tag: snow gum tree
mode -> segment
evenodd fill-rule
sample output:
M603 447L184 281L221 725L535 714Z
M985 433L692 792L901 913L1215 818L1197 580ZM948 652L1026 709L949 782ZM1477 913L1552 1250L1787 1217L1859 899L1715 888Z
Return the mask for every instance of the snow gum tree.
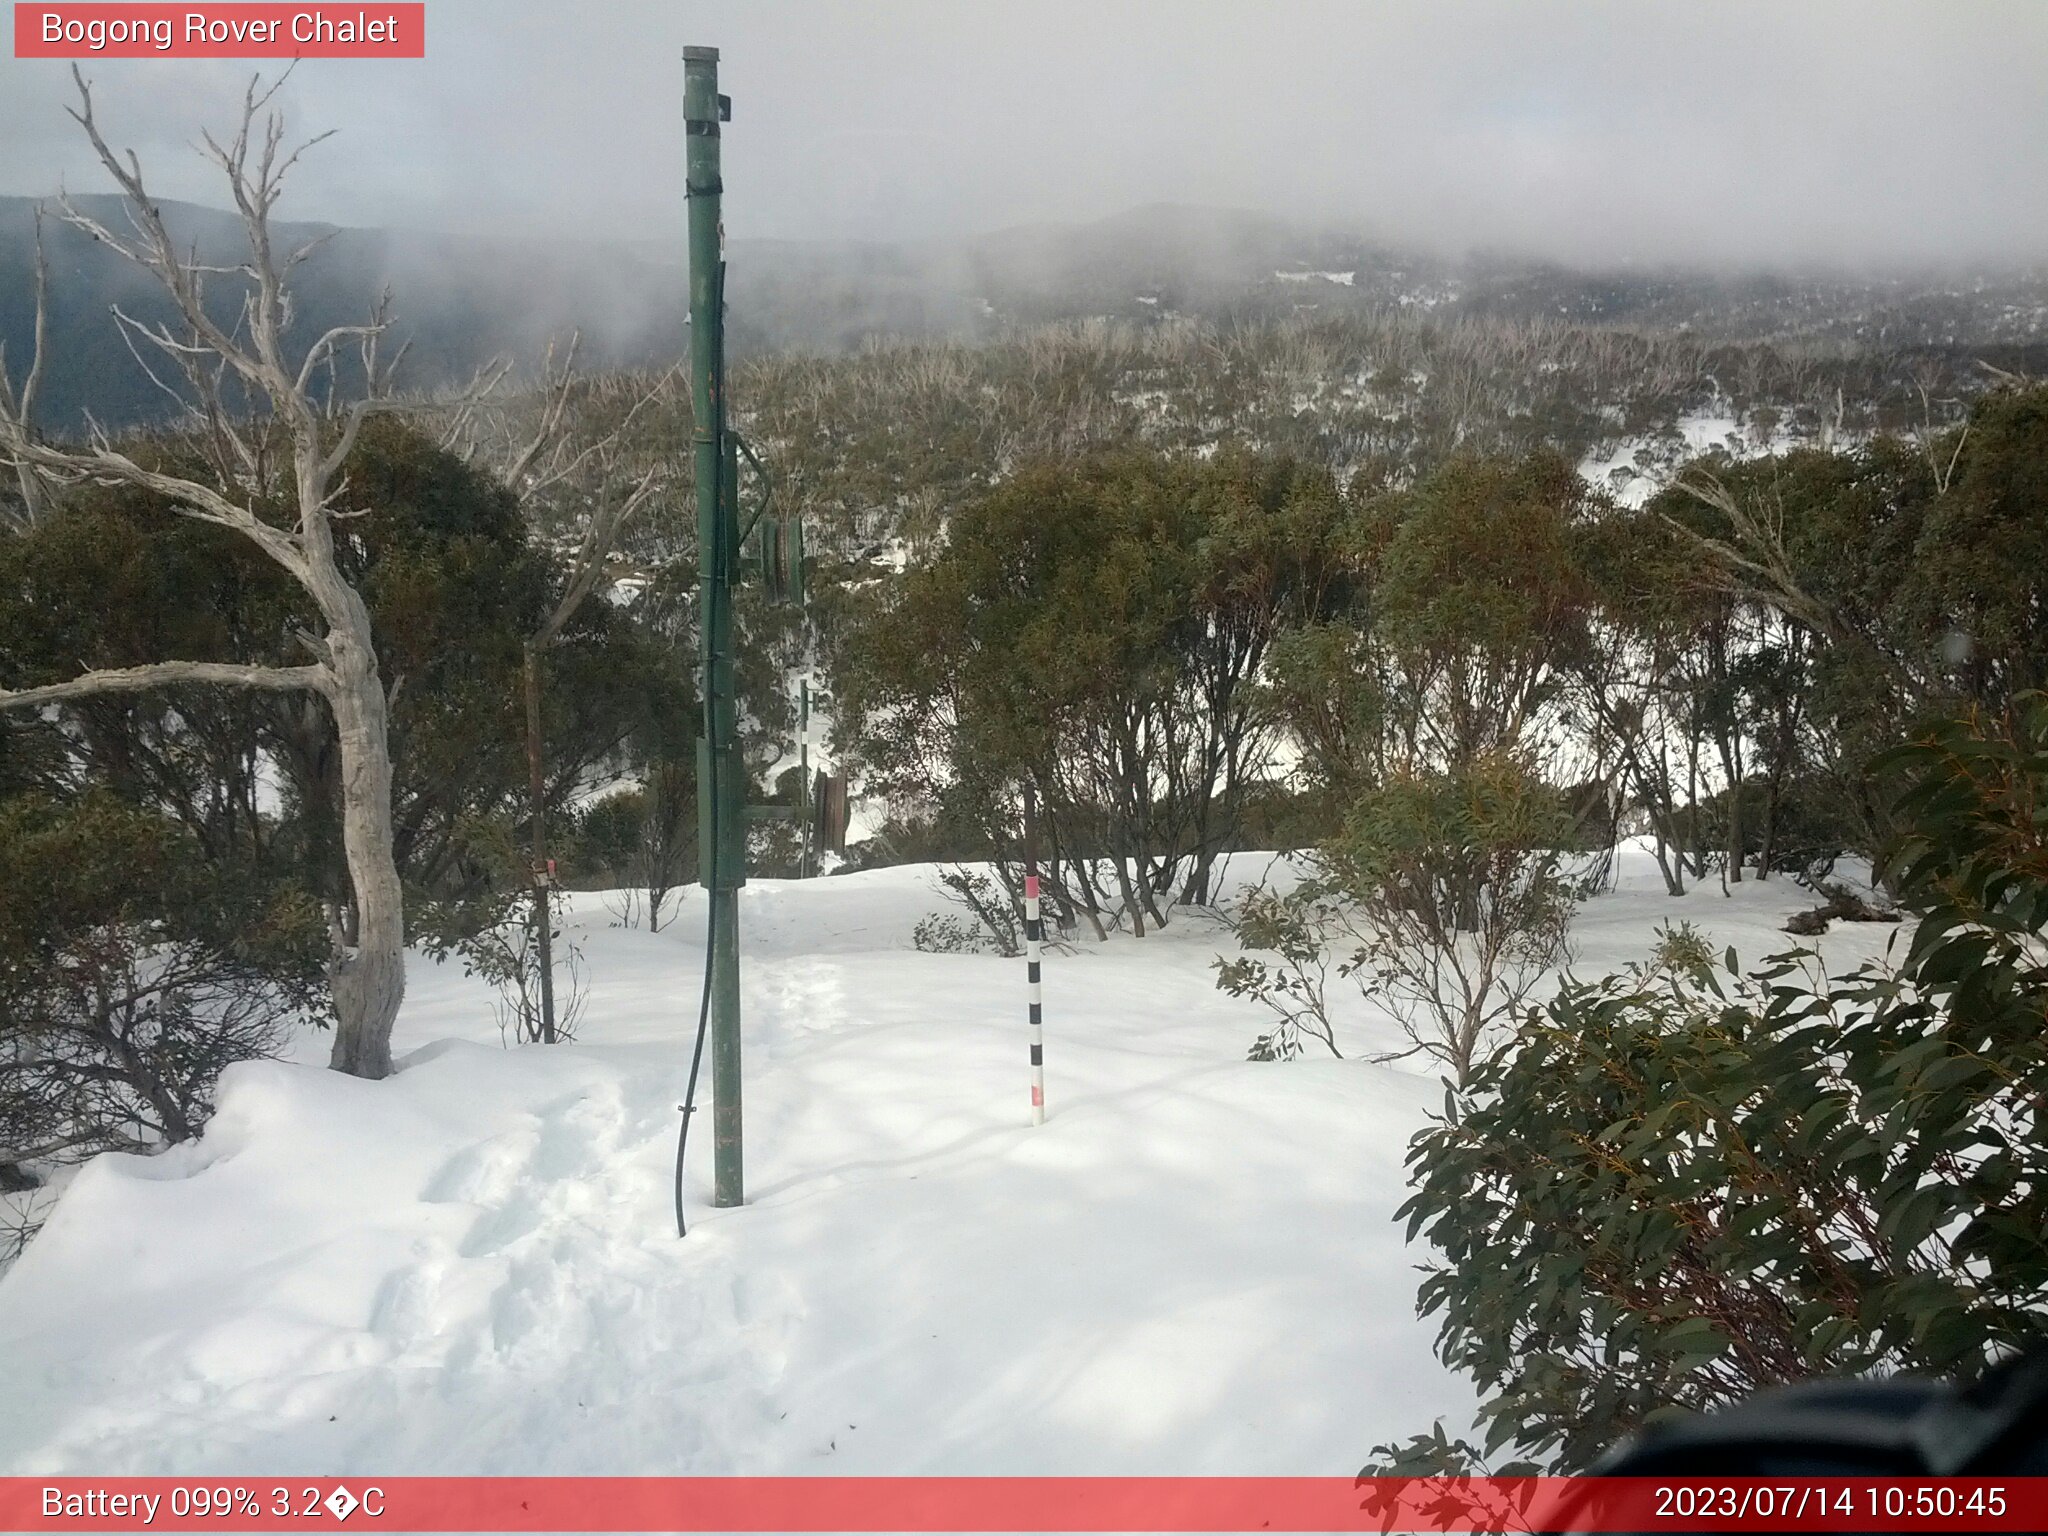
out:
M1411 489L1370 498L1361 507L1361 536L1371 567L1372 631L1387 658L1388 724L1398 761L1450 768L1490 753L1534 748L1561 688L1564 668L1585 642L1591 599L1576 556L1575 535L1587 518L1591 497L1569 464L1554 454L1539 453L1516 459L1460 457L1425 477Z
M1344 545L1355 563L1349 603L1280 646L1278 690L1335 824L1308 858L1311 877L1299 891L1257 904L1257 923L1239 933L1247 948L1274 947L1284 958L1316 949L1407 1031L1411 1050L1437 1058L1461 1081L1543 973L1563 954L1574 886L1564 866L1577 831L1556 782L1562 764L1554 718L1566 665L1586 640L1590 601L1573 551L1586 494L1568 465L1546 454L1515 460L1459 458L1410 488L1365 494L1355 507ZM1300 989L1280 985L1302 967L1291 957L1279 972L1253 957L1218 962L1221 987L1297 1014ZM1328 1041L1329 1018L1310 1032Z
M1666 539L1671 580L1631 585L1653 602L1678 600L1697 612L1732 611L1748 634L1731 666L1715 654L1713 625L1694 625L1692 643L1675 653L1701 697L1723 686L1729 707L1701 711L1698 723L1723 753L1749 736L1766 767L1763 803L1753 823L1774 850L1874 848L1898 832L1892 809L1899 783L1871 769L1875 755L1923 719L2006 702L2048 684L2048 627L2041 622L2048 541L2040 511L2048 470L2048 388L1998 388L1975 402L1966 421L1941 433L1879 437L1847 453L1806 449L1748 463L1696 463L1639 515L1641 542ZM1721 840L1747 847L1738 803Z
M181 329L114 314L137 357L190 414L210 452L205 473L184 473L123 450L97 431L83 447L47 441L23 409L34 388L7 391L0 403L0 456L36 483L38 509L47 485L88 481L121 483L153 492L177 515L227 528L247 540L303 592L318 620L297 638L309 660L292 666L165 659L134 667L91 670L61 682L0 692L0 708L34 709L102 695L194 683L312 695L325 704L335 732L349 898L330 910L335 1069L374 1079L391 1071L390 1034L404 992L404 900L393 844L389 707L367 605L336 559L336 522L354 514L345 468L366 419L399 406L377 344L389 325L381 309L363 324L332 327L302 348L292 346L289 279L321 242L283 252L271 243L271 215L289 171L306 146L287 147L281 115L267 110L277 87L249 86L237 131L223 144L207 134L204 150L223 175L247 237L247 255L232 264L208 261L177 244L133 154L118 154L103 137L87 82L74 71L79 97L72 114L123 196L129 227L120 233L65 202L62 216L156 280L170 300ZM355 399L330 411L334 381L350 356L362 369ZM222 305L222 287L239 301Z
M1288 462L1225 454L1210 462L1136 451L1023 469L954 515L943 550L904 578L846 645L839 690L848 734L863 755L870 788L926 796L937 819L1014 884L1022 785L1037 789L1047 889L1056 914L1101 933L1124 922L1139 936L1164 925L1175 901L1206 901L1216 860L1236 843L1247 792L1267 774L1277 726L1263 687L1264 658L1291 614L1316 607L1329 576L1328 537L1340 505L1329 476Z

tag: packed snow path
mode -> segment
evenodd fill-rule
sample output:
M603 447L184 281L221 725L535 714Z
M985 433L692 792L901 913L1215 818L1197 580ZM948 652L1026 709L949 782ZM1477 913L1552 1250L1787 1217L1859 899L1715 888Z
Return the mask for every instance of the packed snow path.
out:
M1442 1096L1433 1076L1351 1061L1245 1062L1263 1015L1214 991L1209 961L1233 941L1200 913L1157 935L1053 957L1046 965L1048 1124L1030 1128L1021 961L916 953L912 926L940 904L925 869L749 886L744 907L748 1206L711 1210L709 1116L691 1145L691 1236L675 1238L670 1205L674 1137L701 972L701 906L656 935L614 927L601 897L579 897L570 925L594 981L578 1044L503 1050L483 986L415 956L395 1078L371 1085L318 1069L319 1037L299 1063L234 1068L203 1140L154 1159L104 1156L75 1178L38 1241L0 1282L0 1473L1353 1473L1376 1442L1470 1419L1471 1390L1437 1364L1413 1305L1419 1260L1395 1226L1406 1141ZM1785 944L1773 925L1807 896L1784 882L1667 902L1635 868L1619 893L1588 904L1579 926L1582 971L1643 953L1658 915L1680 911L1753 957Z

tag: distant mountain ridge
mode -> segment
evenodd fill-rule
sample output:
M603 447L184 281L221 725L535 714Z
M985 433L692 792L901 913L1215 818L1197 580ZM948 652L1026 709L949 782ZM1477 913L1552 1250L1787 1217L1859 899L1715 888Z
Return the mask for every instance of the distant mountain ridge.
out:
M425 388L465 376L495 353L537 357L550 337L581 326L592 361L633 364L674 357L683 345L686 304L681 275L619 245L543 245L283 221L273 226L276 243L285 250L323 234L329 242L294 275L295 331L303 344L331 325L363 320L386 285L391 288L398 335L412 340L406 377ZM161 416L170 404L130 355L108 310L115 302L144 322L170 318L170 304L148 276L50 212L43 219L50 269L51 352L40 415L49 429L70 430L90 411L107 422L124 423ZM0 197L0 339L19 378L32 343L34 201ZM246 259L247 243L235 217L209 208L169 201L159 204L173 236L211 261ZM74 198L80 209L118 233L128 228L119 197ZM223 320L233 320L229 283L216 279Z
M729 333L736 351L841 351L879 339L984 338L1006 327L1096 315L1154 324L1171 315L1271 317L1327 307L1413 305L1448 318L1465 314L1684 331L1732 340L1791 338L1856 346L1931 346L2048 354L2048 274L1868 277L1642 271L1587 272L1511 257L1449 258L1390 247L1364 235L1242 211L1162 203L1090 223L1012 227L965 240L901 245L764 240L732 242ZM364 316L384 286L393 289L397 335L412 341L406 378L421 388L461 379L495 354L536 361L550 340L580 329L590 366L658 365L681 355L686 337L686 284L680 249L667 261L642 242L552 242L280 222L275 236L286 247L324 233L330 241L296 276L297 332L302 339ZM168 304L139 272L52 215L44 223L52 270L51 350L40 420L52 431L76 430L88 412L113 425L159 418L170 404L129 355L108 310L116 302L143 320L168 318ZM0 337L18 379L32 338L33 200L0 196ZM246 248L238 221L214 208L163 203L173 234L210 258L235 258ZM78 206L116 229L126 228L118 197L88 196Z

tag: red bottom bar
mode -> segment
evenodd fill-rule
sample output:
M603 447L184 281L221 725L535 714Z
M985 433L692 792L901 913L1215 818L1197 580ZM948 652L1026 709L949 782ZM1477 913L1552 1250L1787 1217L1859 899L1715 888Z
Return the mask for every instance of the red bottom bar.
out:
M379 1532L1302 1532L1965 1531L2048 1531L2048 1478L1629 1479L822 1477L698 1478L289 1478L248 1476L233 1478L0 1478L0 1532L365 1530Z

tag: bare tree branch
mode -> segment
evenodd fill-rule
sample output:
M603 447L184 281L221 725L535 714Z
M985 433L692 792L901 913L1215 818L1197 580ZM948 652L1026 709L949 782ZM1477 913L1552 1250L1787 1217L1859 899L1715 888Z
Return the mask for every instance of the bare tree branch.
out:
M1832 605L1806 592L1782 543L1782 530L1764 513L1737 500L1724 482L1708 471L1693 468L1673 482L1685 495L1725 516L1736 534L1736 545L1704 534L1663 513L1662 521L1689 542L1711 554L1725 571L1747 573L1755 596L1816 631L1836 639L1853 639L1852 633Z
M171 501L177 514L235 529L254 541L270 559L302 580L307 571L304 548L293 534L262 521L252 512L200 482L148 469L109 445L102 434L89 450L59 450L24 439L12 419L0 418L0 462L29 464L106 483L128 484L149 490Z
M664 466L654 465L631 477L621 477L627 436L637 419L670 390L681 374L679 364L643 385L616 421L603 430L585 430L592 410L577 410L578 394L589 382L575 370L581 334L573 334L559 355L552 344L542 366L537 412L530 431L516 427L511 411L503 406L486 416L473 405L460 412L444 434L444 446L461 437L463 457L490 471L528 511L530 523L541 504L577 481L588 483L577 544L560 597L528 644L536 652L549 647L598 585L621 532L666 484Z
M391 397L392 363L380 364L376 345L389 320L383 300L367 324L330 330L293 363L285 355L294 308L284 278L317 247L309 243L279 260L268 222L286 176L305 147L286 150L282 117L274 111L256 128L282 82L250 82L237 130L225 145L208 135L203 151L225 174L248 241L249 261L230 268L177 248L132 151L117 154L99 129L90 88L74 66L79 101L71 113L122 193L131 235L119 235L65 199L59 204L68 222L152 275L169 295L187 335L118 312L115 319L132 350L143 340L182 370L214 461L217 485L144 466L94 422L83 445L53 446L38 439L17 399L0 400L0 462L66 479L133 485L159 496L179 515L237 530L291 576L320 616L320 632L301 637L319 661L298 667L180 661L94 671L64 683L0 692L0 708L23 708L85 697L192 683L274 690L311 690L326 699L340 758L342 852L347 864L351 899L347 922L336 910L330 974L337 1018L332 1064L338 1069L374 1078L391 1071L390 1033L404 990L403 891L395 856L389 711L368 605L337 561L332 504L363 421L378 412L415 408ZM348 339L360 344L367 395L335 417L311 398L313 379ZM233 326L224 326L208 306L207 278L231 274L247 284ZM267 424L228 395L232 379L270 407ZM295 527L278 526L258 513L275 499L294 507ZM271 444L282 438L289 455L274 483L266 473Z
M537 651L549 647L596 586L620 532L636 513L651 500L661 484L660 470L649 470L626 496L615 501L605 498L590 515L562 597L530 642Z
M43 208L38 203L34 215L35 263L34 284L35 319L32 361L18 399L19 412L24 420L32 420L47 358L48 287L49 271L48 255L43 236Z
M154 273L203 340L248 381L264 390L282 416L291 414L289 378L262 350L263 327L259 328L255 353L241 345L211 318L204 304L200 265L181 259L132 151L124 159L111 149L98 126L89 86L75 63L72 71L80 105L66 110L84 131L102 165L121 187L136 241L123 240L79 210L66 197L59 203L68 222L109 245L137 266ZM246 166L228 166L232 194L246 222L258 202L266 209L276 196L273 188L254 191L247 185ZM256 95L251 85L237 142L245 146ZM253 246L267 246L267 234L251 236ZM275 288L266 287L264 296L274 302Z
M169 661L128 668L93 670L65 682L18 690L0 689L0 711L35 707L82 697L116 693L135 693L178 684L204 684L284 691L305 689L325 693L332 686L332 674L323 666L274 667L234 663Z
M527 481L535 461L543 451L552 451L559 455L564 439L560 427L576 378L574 363L580 340L580 332L572 332L560 369L555 368L553 342L543 363L543 406L539 422L530 441L502 470L502 478L515 495L527 494ZM547 477L546 484L559 477L559 473Z

